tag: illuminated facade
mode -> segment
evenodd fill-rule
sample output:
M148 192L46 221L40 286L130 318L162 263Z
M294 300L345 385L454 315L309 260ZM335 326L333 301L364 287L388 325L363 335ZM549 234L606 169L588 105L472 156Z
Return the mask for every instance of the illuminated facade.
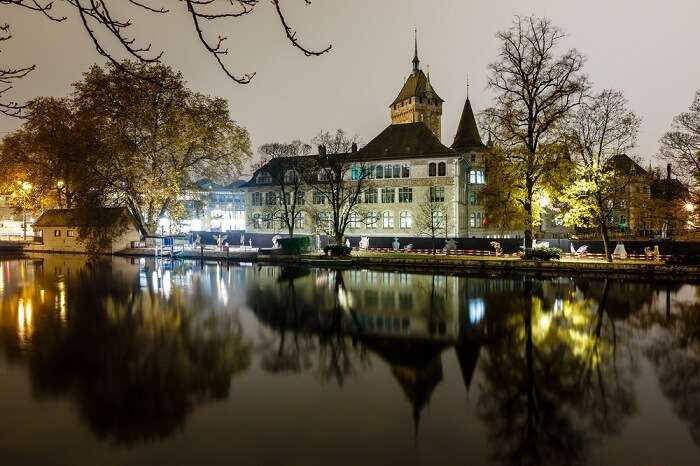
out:
M180 199L184 204L187 212L186 216L181 223L181 230L185 232L194 231L210 231L217 232L246 230L245 196L241 188L245 180L238 180L226 185L218 184L210 180L204 179L196 182L191 188L186 190L181 194Z

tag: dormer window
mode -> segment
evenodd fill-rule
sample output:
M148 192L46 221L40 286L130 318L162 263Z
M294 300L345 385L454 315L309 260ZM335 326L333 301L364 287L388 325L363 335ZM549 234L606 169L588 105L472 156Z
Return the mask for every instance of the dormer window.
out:
M287 183L291 183L289 184L296 183L298 180L298 173L294 170L287 170L285 173L284 178L284 182Z
M272 182L272 178L269 172L260 172L257 176L257 183L260 184L269 184Z

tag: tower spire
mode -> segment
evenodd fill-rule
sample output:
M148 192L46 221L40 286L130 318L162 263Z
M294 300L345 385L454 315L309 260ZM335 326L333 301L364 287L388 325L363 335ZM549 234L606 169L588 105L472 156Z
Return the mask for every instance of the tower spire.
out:
M418 29L414 28L414 57L412 63L413 61L413 72L417 72L419 69L419 61L417 51L417 30Z

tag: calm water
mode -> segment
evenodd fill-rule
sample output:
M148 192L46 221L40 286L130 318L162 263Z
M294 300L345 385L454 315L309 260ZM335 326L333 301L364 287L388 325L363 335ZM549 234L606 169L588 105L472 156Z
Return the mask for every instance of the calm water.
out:
M513 464L700 465L700 284L510 276L450 276L377 271L207 265L118 259L89 264L81 257L55 255L31 260L0 260L0 465L269 465Z

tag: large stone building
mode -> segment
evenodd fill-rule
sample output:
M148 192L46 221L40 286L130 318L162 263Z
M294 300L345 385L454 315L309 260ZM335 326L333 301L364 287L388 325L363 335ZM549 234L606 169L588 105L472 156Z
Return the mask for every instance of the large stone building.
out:
M486 147L482 141L468 96L465 101L456 135L449 147L441 142L442 100L432 86L429 78L420 68L418 56L414 53L412 71L397 96L390 105L391 124L362 148L347 155L347 160L369 169L370 179L363 181L366 185L357 214L353 215L345 234L352 237L367 236L375 238L417 238L426 236L420 217L425 211L424 204L437 202L442 206L441 221L447 230L441 228L440 236L455 238L495 236L501 232L490 231L479 194L486 182L486 174L484 156ZM243 187L246 191L247 232L258 234L285 234L287 230L282 222L274 221L267 213L271 206L279 203L280 186L272 181L281 178L281 174L275 173L277 162L273 161L262 166ZM318 233L318 216L323 214L323 199L313 194L313 189L309 185L299 197L300 203L308 207L308 214L301 214L296 219L296 233ZM348 174L347 183L353 183L352 175Z

